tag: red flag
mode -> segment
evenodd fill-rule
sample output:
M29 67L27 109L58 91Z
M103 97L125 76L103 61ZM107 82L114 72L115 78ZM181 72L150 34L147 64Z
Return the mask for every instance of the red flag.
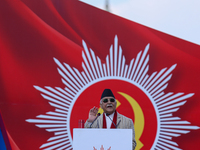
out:
M42 149L49 148L72 149L73 133L73 128L78 127L78 120L87 118L90 107L99 105L100 96L104 88L111 88L119 104L117 111L133 119L135 125L137 145L136 149L198 149L199 131L200 122L198 118L199 114L199 100L200 96L199 89L200 81L199 77L200 71L200 46L163 33L90 6L79 1L69 0L45 0L41 1L19 0L8 1L2 0L0 4L0 88L1 94L0 109L4 118L6 127L11 137L20 149Z

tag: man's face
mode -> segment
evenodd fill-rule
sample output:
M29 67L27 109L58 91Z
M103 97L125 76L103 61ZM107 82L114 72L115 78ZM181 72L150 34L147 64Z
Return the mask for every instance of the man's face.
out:
M101 99L100 103L100 107L103 109L104 113L113 114L111 113L115 112L116 108L116 101L114 97L105 97ZM113 101L114 99L114 103Z

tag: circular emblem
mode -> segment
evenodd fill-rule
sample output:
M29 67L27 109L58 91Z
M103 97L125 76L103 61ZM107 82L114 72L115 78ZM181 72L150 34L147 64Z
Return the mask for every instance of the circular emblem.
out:
M78 128L78 119L87 119L89 110L94 106L99 106L100 97L104 88L111 88L117 100L117 111L133 120L135 129L135 138L137 143L136 150L143 149L179 149L177 143L171 140L173 138L188 133L190 130L199 129L199 127L191 125L189 122L181 120L182 119L173 115L180 107L186 103L186 99L192 97L194 93L187 94L181 93L165 93L164 90L168 87L168 82L172 76L172 72L175 68L176 64L170 67L169 69L165 68L158 72L156 71L150 75L148 74L149 66L148 64L149 58L148 52L150 44L145 47L144 51L140 51L137 56L130 61L130 64L126 64L125 57L122 53L122 48L118 44L118 39L115 35L114 43L110 48L110 52L106 59L106 63L102 63L99 57L98 58L91 49L89 51L85 42L83 41L84 50L82 53L83 60L82 65L83 71L81 72L65 63L61 63L58 59L54 58L55 63L58 65L58 72L61 76L65 88L55 87L57 88L48 87L42 88L38 86L33 86L40 92L44 99L48 100L50 105L54 107L55 111L46 113L45 115L40 115L36 116L36 119L27 119L26 121L30 123L35 123L37 127L46 129L46 131L54 133L54 136L49 138L39 149L54 149L59 148L60 150L68 149L72 149L73 145L73 128Z
M113 92L117 101L117 111L122 114L130 118L134 121L135 132L135 136L137 144L137 148L142 147L146 149L150 149L151 148L153 143L156 136L157 128L157 119L155 110L153 106L153 105L148 97L143 91L133 84L130 83L126 81L114 79L110 79L106 80L100 81L92 85L83 91L77 99L72 110L71 116L70 119L70 129L71 133L73 132L73 128L78 128L78 119L82 119L86 120L88 116L88 113L91 108L95 106L99 107L100 97L105 87L109 87Z

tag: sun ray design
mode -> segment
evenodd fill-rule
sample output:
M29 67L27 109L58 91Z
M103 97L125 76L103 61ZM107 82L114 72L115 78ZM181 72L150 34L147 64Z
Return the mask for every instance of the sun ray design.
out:
M42 88L38 86L34 86L35 89L41 92L41 96L48 101L51 106L56 110L48 112L44 115L40 115L36 116L36 119L27 119L26 121L30 123L34 123L37 127L42 128L49 132L53 132L54 136L48 139L46 143L41 146L40 149L49 150L57 149L58 150L73 150L70 128L70 114L77 97L88 87L97 82L109 79L116 79L126 81L136 86L145 92L151 101L156 112L158 125L156 137L151 149L161 150L162 149L169 149L180 150L177 143L171 140L173 137L177 137L190 132L190 130L195 130L200 128L191 124L190 122L181 120L181 118L173 116L173 113L177 111L179 107L185 104L187 99L193 96L194 93L185 94L183 93L165 93L164 90L168 87L168 82L172 76L172 72L178 64L175 64L169 68L165 68L158 72L155 72L150 75L147 74L149 69L149 57L148 52L150 44L145 47L144 51L140 51L137 55L136 58L131 60L129 65L126 64L126 60L124 55L122 55L122 49L120 45L118 45L118 39L115 35L114 41L114 45L111 45L110 49L110 53L106 58L106 63L102 63L100 58L96 56L92 49L88 49L86 44L83 40L83 46L84 50L82 53L83 60L82 65L83 71L81 72L75 68L70 67L67 63L61 63L58 59L54 58L55 63L58 65L57 71L61 76L62 83L66 86L64 89L57 87L53 88L48 86Z

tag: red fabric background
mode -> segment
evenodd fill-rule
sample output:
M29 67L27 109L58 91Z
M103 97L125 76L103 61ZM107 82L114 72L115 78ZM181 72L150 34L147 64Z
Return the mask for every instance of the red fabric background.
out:
M193 125L200 126L200 122L199 118L200 112L199 108L200 106L200 94L199 90L200 84L200 46L169 35L160 32L101 10L78 1L74 0L1 0L0 3L0 108L7 129L10 135L20 149L36 149L46 142L47 139L53 135L45 130L36 127L32 124L28 124L25 120L30 118L34 118L39 114L43 114L48 111L54 110L32 85L58 87L64 87L57 72L57 66L53 60L53 57L57 58L60 62L64 62L82 71L81 61L83 61L81 54L83 49L82 44L82 40L86 41L88 47L90 47L103 62L109 51L110 46L113 42L114 36L117 35L127 62L128 62L137 55L139 51L144 49L147 44L150 43L150 48L149 52L150 58L149 64L150 68L148 73L150 74L163 68L170 67L174 64L178 64L176 68L173 72L173 77L169 82L168 88L164 92L172 92L176 93L180 92L189 93L195 93L179 111L174 114L192 123ZM198 149L200 134L200 130L194 130L189 133L175 139L181 149Z

